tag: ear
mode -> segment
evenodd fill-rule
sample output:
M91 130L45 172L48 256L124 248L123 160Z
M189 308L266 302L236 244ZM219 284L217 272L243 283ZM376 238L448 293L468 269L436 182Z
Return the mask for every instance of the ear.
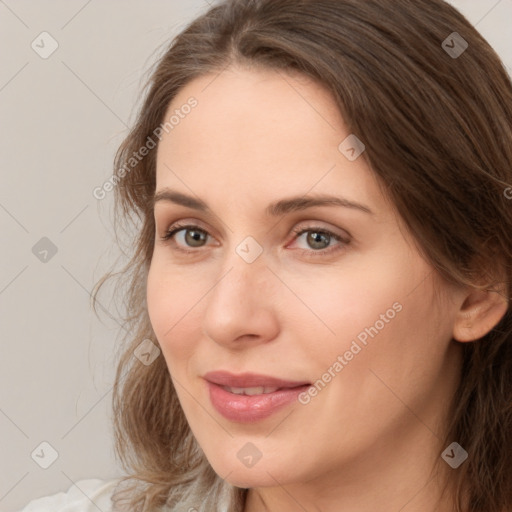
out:
M457 311L453 331L453 338L460 342L468 342L477 340L484 336L494 328L498 324L505 314L508 309L508 302L505 286L501 286L496 289L482 290L471 288L468 292L458 312Z

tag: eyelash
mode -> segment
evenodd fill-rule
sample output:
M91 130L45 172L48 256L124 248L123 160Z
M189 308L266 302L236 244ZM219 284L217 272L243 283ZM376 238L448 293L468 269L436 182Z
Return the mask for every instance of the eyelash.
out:
M332 253L342 251L349 242L340 236L324 228L314 227L302 228L297 228L292 231L297 235L294 240L303 234L309 232L319 233L330 237L341 243L341 248L340 245L325 249L317 250L298 249L301 254L309 257L324 256L330 256ZM177 224L172 225L166 233L161 239L164 242L169 242L176 233L184 229L196 230L211 236L207 231L196 225L175 223ZM188 254L197 253L199 249L194 249L188 250L178 246L175 243L175 249L183 253Z

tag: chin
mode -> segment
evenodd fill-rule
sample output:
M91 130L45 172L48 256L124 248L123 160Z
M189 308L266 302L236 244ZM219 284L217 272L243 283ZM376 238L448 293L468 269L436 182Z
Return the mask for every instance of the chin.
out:
M241 488L275 487L277 484L276 480L281 484L284 482L278 477L272 478L265 470L255 473L255 468L250 469L238 469L233 471L223 479L233 486ZM274 471L268 470L271 475L275 476Z
M279 461L267 459L263 457L250 467L246 467L243 462L239 459L236 452L230 452L228 455L224 454L209 460L210 464L214 470L219 476L232 485L242 488L265 487L273 487L279 484L289 483L292 475L289 468L285 468Z

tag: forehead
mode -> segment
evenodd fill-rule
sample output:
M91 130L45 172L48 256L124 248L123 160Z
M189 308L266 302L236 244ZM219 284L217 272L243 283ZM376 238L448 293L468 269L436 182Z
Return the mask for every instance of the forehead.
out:
M157 160L157 189L166 186L204 196L224 196L237 194L240 199L251 195L270 198L309 192L333 192L338 190L363 202L374 202L376 192L372 174L363 157L351 162L339 150L340 144L349 134L334 99L323 86L304 76L268 70L229 69L222 72L202 76L188 83L177 95L167 109L166 120L174 115L177 122L168 132L164 132L158 147ZM193 109L182 108L193 97L197 103Z

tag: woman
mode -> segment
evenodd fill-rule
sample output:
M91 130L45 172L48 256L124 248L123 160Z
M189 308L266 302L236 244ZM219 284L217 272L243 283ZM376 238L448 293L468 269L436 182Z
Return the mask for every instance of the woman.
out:
M114 396L116 449L129 475L118 487L111 485L112 510L272 512L306 511L503 512L512 508L512 314L509 306L512 247L512 83L496 53L461 14L442 0L227 0L191 23L172 43L151 76L147 96L134 127L116 154L114 182L119 217L139 219L133 257L121 273L128 278L127 341L118 366Z

